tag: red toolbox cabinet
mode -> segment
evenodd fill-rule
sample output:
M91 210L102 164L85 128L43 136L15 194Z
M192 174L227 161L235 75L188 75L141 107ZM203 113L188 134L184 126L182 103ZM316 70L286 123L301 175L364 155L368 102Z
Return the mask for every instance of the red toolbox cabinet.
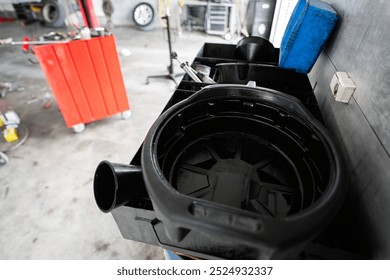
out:
M121 112L129 113L130 108L124 84L117 52L114 36L97 37L85 40L81 40L73 41L61 44L54 44L38 46L34 46L34 51L53 92L64 119L68 127L81 127L83 131L84 124L110 116Z

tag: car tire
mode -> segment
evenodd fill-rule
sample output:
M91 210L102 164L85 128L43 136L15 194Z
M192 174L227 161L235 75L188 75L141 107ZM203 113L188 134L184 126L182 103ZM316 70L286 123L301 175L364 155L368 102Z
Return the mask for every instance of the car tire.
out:
M47 0L43 2L42 11L42 18L45 25L52 27L62 27L64 24L66 13L65 8L57 1L51 0Z
M135 6L132 13L132 18L137 28L144 31L148 31L154 29L155 25L155 11L153 7L149 3L143 2Z

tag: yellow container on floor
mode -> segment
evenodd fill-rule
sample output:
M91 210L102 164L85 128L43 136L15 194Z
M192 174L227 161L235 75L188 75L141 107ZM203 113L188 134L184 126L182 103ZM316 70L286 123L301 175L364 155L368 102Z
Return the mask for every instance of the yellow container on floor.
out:
M4 130L4 137L7 142L12 142L18 140L18 138L17 129L13 127L9 127Z

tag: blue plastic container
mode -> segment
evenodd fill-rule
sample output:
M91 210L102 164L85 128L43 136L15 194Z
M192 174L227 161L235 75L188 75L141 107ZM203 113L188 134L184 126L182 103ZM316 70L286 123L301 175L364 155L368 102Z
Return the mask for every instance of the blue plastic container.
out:
M279 66L285 68L291 68L296 70L297 72L306 73L310 72L320 53L324 45L335 25L338 19L336 11L327 3L317 0L299 0L293 12L288 24L281 43L280 51Z

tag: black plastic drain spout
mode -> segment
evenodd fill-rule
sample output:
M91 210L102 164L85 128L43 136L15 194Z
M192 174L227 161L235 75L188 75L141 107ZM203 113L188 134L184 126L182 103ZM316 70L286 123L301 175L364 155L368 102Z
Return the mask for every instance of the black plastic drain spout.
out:
M142 171L140 166L128 165L126 164L112 163L108 161L102 161L98 166L95 172L94 179L94 194L96 202L100 210L106 213L111 211L116 208L138 199L142 195L142 191L136 186L143 185Z

